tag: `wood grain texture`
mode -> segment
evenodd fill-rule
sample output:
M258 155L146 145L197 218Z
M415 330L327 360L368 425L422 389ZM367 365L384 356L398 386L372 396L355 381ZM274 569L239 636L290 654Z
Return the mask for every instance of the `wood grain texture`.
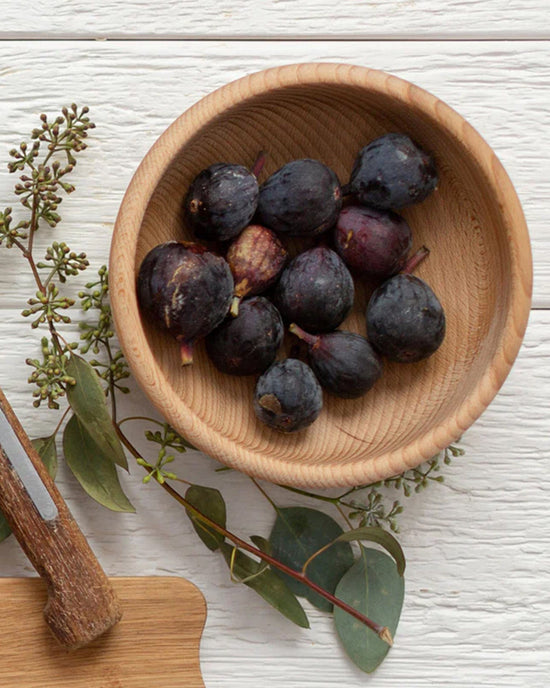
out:
M233 37L238 38L271 37L286 38L290 37L351 38L361 37L392 38L466 37L511 38L525 36L548 35L548 8L543 0L484 0L451 0L440 4L422 0L380 0L376 2L359 2L355 0L344 0L336 5L329 0L303 3L290 0L245 0L237 3L231 0L178 2L174 0L164 0L153 5L145 0L132 0L122 3L111 0L101 0L91 4L83 0L47 0L24 7L10 0L2 4L3 17L0 37L123 37L127 38L162 37Z
M531 317L522 350L508 379L492 404L462 439L467 454L444 470L445 482L405 500L399 537L407 558L405 606L393 649L384 664L368 680L369 688L393 688L400 683L413 688L481 686L485 688L547 688L550 662L546 648L550 642L548 582L550 574L550 533L548 419L550 404L550 312L534 311ZM354 688L364 686L366 677L349 663L337 642L331 618L306 605L312 629L299 629L283 619L248 588L231 583L225 562L202 545L180 507L152 485L141 485L141 472L134 466L122 482L138 514L113 514L88 500L65 467L61 468L58 486L110 576L181 575L199 586L208 601L208 618L201 645L201 668L207 688L282 688L330 688L341 683ZM228 522L235 533L268 535L274 520L274 511L247 478L238 472L215 473L220 464L199 453L193 452L177 458L172 470L182 477L221 490L228 504ZM42 432L55 424L55 413L33 409L24 381L15 379L10 388L26 426ZM34 350L34 342L14 324L3 331L15 349L0 359L0 373L4 377ZM0 575L29 576L31 571L16 541L10 539L0 546ZM320 508L337 517L330 507L298 497L264 482L263 486L280 506L303 505ZM122 402L121 415L157 415L137 389ZM148 424L137 422L128 426L132 441L150 458L152 450L142 435ZM386 497L390 503L400 495L388 488Z
M155 143L134 176L121 205L113 236L110 260L110 291L115 323L125 355L137 380L167 420L196 446L225 463L254 476L289 485L323 487L359 485L393 476L428 459L462 434L490 402L504 380L519 348L530 307L532 271L529 239L519 200L497 157L467 122L436 97L387 73L339 64L308 63L258 72L213 92L175 121ZM416 273L435 289L446 311L447 329L442 348L427 361L408 366L385 362L383 375L370 393L350 403L325 394L322 413L309 429L288 436L260 424L252 409L255 378L233 378L219 373L198 344L193 364L182 368L177 341L141 316L135 287L138 270L147 253L160 243L183 238L192 242L194 233L183 223L182 208L187 188L200 171L220 159L251 166L259 150L268 151L264 179L290 159L319 158L345 180L363 143L389 131L405 131L434 155L439 173L438 190L425 202L404 210L417 246L426 245L433 251ZM364 313L368 296L357 281L354 308L341 328L364 334Z
M245 42L234 44L211 42L172 43L168 42L125 43L23 42L0 43L0 81L3 95L0 99L0 150L8 151L34 127L40 112L56 113L62 104L73 100L90 106L97 128L90 137L90 148L82 158L73 177L78 191L63 202L59 210L64 219L63 232L70 246L87 251L93 265L103 260L121 198L139 162L156 139L175 118L209 92L248 73L276 65L300 61L344 61L386 70L425 88L457 110L479 131L499 156L513 182L523 206L532 241L534 261L534 307L550 307L550 236L547 230L547 199L550 195L549 157L540 153L550 150L550 110L547 106L550 80L550 44L542 42L512 43L455 42L411 43L401 42L357 44L343 42L323 43L277 43ZM28 292L25 270L1 271L0 286L3 306L23 309ZM11 192L15 179L0 165L0 197L3 206L12 205L17 213L17 202ZM51 234L47 229L39 239L38 246L46 246ZM60 62L64 63L62 73L54 68Z
M209 615L201 648L201 662L207 688L332 688L336 685L396 688L464 687L547 688L550 671L549 601L550 552L548 414L550 407L550 315L534 311L519 358L497 398L463 438L468 455L445 470L446 483L407 500L400 538L408 558L405 607L391 655L375 674L367 678L350 664L338 645L331 620L308 606L312 630L297 629L279 616L247 588L230 583L226 565L203 547L178 506L143 484L136 467L123 483L139 513L114 515L89 500L63 465L57 483L106 570L112 575L184 575L199 585L208 599ZM94 267L106 262L113 220L133 171L152 142L173 119L210 90L251 71L289 62L315 60L346 61L389 70L432 91L463 114L496 150L518 190L532 236L535 266L534 306L550 307L550 241L547 229L547 199L549 194L550 109L548 105L550 50L545 42L396 42L249 42L137 43L11 42L0 44L0 148L6 152L29 131L41 111L53 112L70 100L89 104L98 127L74 175L78 191L59 208L64 220L57 232L38 235L38 247L44 247L54 237L88 253ZM0 382L31 437L49 434L59 418L59 412L33 409L24 358L39 354L39 335L19 315L34 287L14 252L0 251ZM409 29L428 31L436 19L455 31L502 25L536 37L546 20L529 30L522 14L536 6L517 2L469 3L468 12L452 13L460 4L427 5L417 1L389 5L384 20L390 38ZM218 463L198 453L189 453L175 463L178 475L221 489L228 503L231 528L240 533L269 533L274 512L245 477L237 472L215 473ZM35 7L4 3L2 11L13 19L9 29L22 35L32 24L35 36L57 19L45 12L38 23ZM0 546L0 575L28 576L33 572L16 541L12 538ZM279 3L274 20L287 31L289 11L307 23L320 3ZM121 415L158 415L132 382L133 393L122 401ZM83 15L93 29L94 11L78 16L87 8L66 3L75 13L63 17L64 24L84 30ZM17 205L9 195L15 179L1 168L0 195L4 205ZM301 504L319 506L264 484L280 505ZM152 457L143 435L146 425L136 421L131 430L133 441ZM148 16L148 31L164 11L162 2ZM318 30L330 33L338 21L331 13ZM125 6L112 4L115 18L121 16ZM59 23L57 36L68 36ZM536 2L545 17L546 3ZM393 21L394 11L400 18L398 28ZM199 17L208 28L208 14ZM486 11L486 24L477 22ZM250 11L244 21L255 21Z
M122 612L114 591L101 567L73 518L45 467L11 408L4 395L0 390L0 411L4 414L57 508L58 516L52 521L44 521L10 460L14 459L4 452L7 445L0 446L0 507L17 539L37 571L47 584L48 598L44 613L47 624L61 645L68 649L76 649L88 644L108 630L120 620ZM0 445L8 438L0 437Z
M56 688L72 686L86 688L149 688L152 684L166 688L204 688L199 665L199 642L205 619L204 599L196 587L183 579L171 577L113 578L112 583L125 608L125 619L107 634L86 648L70 653L56 645L45 630L40 611L45 596L43 584L37 578L18 579L0 578L0 592L3 602L3 617L0 632L0 685L21 688Z

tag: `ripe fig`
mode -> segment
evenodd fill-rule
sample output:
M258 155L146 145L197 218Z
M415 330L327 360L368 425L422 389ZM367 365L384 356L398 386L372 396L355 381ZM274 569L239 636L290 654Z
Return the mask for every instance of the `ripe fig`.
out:
M341 398L356 398L363 395L371 388L381 375L382 371L382 361L365 337L349 331L335 331L327 334L313 335L292 323L289 330L305 342L308 347L309 362L320 384L329 392Z
M195 340L206 335L220 323L228 313L233 291L233 279L228 265L224 259L208 251L205 247L195 243L171 241L154 247L147 255L140 266L137 281L137 296L143 314L158 326L170 332L180 344L182 365L192 364L192 350Z
M315 247L296 256L283 271L274 293L274 301L284 319L289 323L293 322L312 333L326 332L335 329L345 318L353 305L354 293L353 280L349 271L337 253L325 247Z
M419 147L409 136L399 133L389 133L376 139L361 150L356 159L349 183L349 190L361 204L382 209L399 209L423 200L437 187L438 177L434 161L431 155Z
M337 251L347 265L355 269L362 274L379 278L389 277L399 272L405 263L412 244L412 231L403 217L391 211L384 211L362 206L348 206L340 212L335 233L335 243Z
M262 373L274 361L284 335L284 329L282 319L276 308L265 297L257 296L242 301L237 317L227 317L224 322L207 336L205 341L207 353L217 369L224 373L235 375L249 375Z
M381 354L393 361L402 362L416 362L428 357L438 349L445 337L445 315L441 304L429 285L419 278L408 274L398 274L385 282L373 292L368 304L366 313L367 323L367 335L373 347Z
M342 192L336 173L319 161L311 159L301 159L287 163L267 179L260 189L258 208L258 215L260 223L275 231L292 236L312 236L317 235L331 228L336 222L342 203Z
M310 425L320 414L322 407L322 390L313 372L309 366L298 359L290 358L273 363L257 381L254 396L254 410L260 421L277 430L288 433L297 431Z
M239 303L244 296L258 294L264 291L274 283L285 265L288 253L280 241L272 231L259 225L249 225L230 246L227 253L227 261L233 274L235 285L233 302L231 308L231 314L237 316L239 309Z
M259 192L256 176L242 165L223 163L216 163L201 171L193 181L189 189L184 202L185 217L198 239L217 241L224 241L234 238L249 224L257 208Z

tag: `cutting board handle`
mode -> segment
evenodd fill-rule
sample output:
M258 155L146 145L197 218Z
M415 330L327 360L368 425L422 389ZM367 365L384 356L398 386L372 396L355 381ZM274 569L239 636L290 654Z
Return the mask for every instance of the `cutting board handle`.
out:
M47 584L48 598L44 613L48 625L59 641L68 649L75 649L87 644L113 626L121 617L121 610L114 590L56 487L1 390L0 391L0 408L43 483L53 502L54 518L46 519L25 487L8 456L0 435L0 507L14 534L37 571Z

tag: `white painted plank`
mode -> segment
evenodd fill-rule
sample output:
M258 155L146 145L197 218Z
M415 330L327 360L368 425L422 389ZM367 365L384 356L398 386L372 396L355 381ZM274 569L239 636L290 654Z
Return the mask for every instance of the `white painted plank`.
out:
M550 537L548 415L550 404L550 312L533 312L523 349L503 389L483 416L462 439L468 454L445 469L446 483L407 499L400 538L407 557L406 601L394 648L385 663L368 681L370 688L393 688L401 683L409 688L482 686L512 688L547 688L550 671L550 595ZM330 619L307 606L313 628L307 632L283 620L249 590L230 583L225 564L199 542L180 508L154 486L141 486L139 469L133 465L131 477L123 482L138 511L137 515L113 515L87 500L66 470L62 470L58 485L106 569L112 575L182 575L197 584L206 596L209 614L201 649L202 669L207 687L242 688L329 688L335 685L364 686L367 679L347 661L337 643ZM235 473L215 473L215 461L193 452L174 464L180 476L221 489L227 501L230 529L242 535L269 533L274 512L245 476ZM33 338L11 313L2 313L0 332L4 345L0 359L0 381L25 426L34 435L53 429L57 414L31 408L23 359L35 352ZM13 540L0 545L0 575L30 575L31 569ZM137 390L122 405L121 414L154 414ZM317 505L273 487L264 485L280 505ZM138 426L131 435L143 452L148 451Z
M400 683L408 688L479 686L513 688L547 688L550 674L549 643L550 523L548 501L548 414L550 407L550 313L535 310L517 363L497 399L463 439L468 453L447 470L447 485L434 487L408 502L400 538L408 559L406 604L392 655L372 678L351 667L337 644L330 620L313 610L311 632L298 629L279 617L250 591L230 583L225 565L199 543L181 510L152 486L141 486L137 466L125 484L139 514L114 516L87 500L66 470L61 471L59 486L108 572L113 575L177 574L192 579L205 593L210 612L202 645L202 668L207 687L326 688L339 685L393 688ZM550 139L548 96L550 47L545 43L505 44L453 43L270 43L268 53L264 43L24 43L10 42L0 45L0 150L7 151L34 126L39 111L52 112L71 100L90 105L98 127L74 175L78 191L60 207L64 219L54 236L87 253L96 267L107 260L112 225L122 194L139 160L163 129L180 113L213 88L252 71L277 64L310 60L346 61L387 69L434 92L467 117L497 151L519 191L533 236L536 273L536 305L550 307L550 249L546 226L546 200L549 196L548 156ZM0 249L0 383L29 433L36 437L53 429L58 413L32 407L24 358L38 355L38 336L18 314L33 286L16 253ZM177 463L178 472L194 481L222 488L229 505L231 528L242 534L268 533L274 513L244 476L234 473L215 474L216 463L198 453ZM13 540L0 545L0 575L31 575L31 569ZM136 390L122 405L122 414L153 414L143 396ZM15 178L0 167L0 206L4 206ZM268 488L281 504L306 503L275 488ZM132 434L141 443L141 427ZM38 244L49 241L46 229Z
M383 69L410 80L439 96L463 115L483 135L502 160L515 185L524 207L532 239L535 265L534 306L550 307L550 234L548 230L548 199L550 195L550 111L548 105L550 77L550 44L545 42L507 43L451 42L379 42L367 43L337 42L236 42L24 42L0 42L0 151L7 151L33 128L41 111L56 112L62 104L73 100L90 106L97 127L75 175L77 192L61 206L70 245L89 252L96 261L109 237L122 195L142 156L173 119L213 89L253 71L286 63L310 61L350 62ZM0 286L12 307L20 307L19 293L5 287L20 279L18 272L0 272ZM0 172L0 205L15 204L10 195L14 179L2 165Z
M162 0L152 3L147 0L132 0L128 2L101 0L91 3L84 0L44 0L32 3L18 3L11 0L2 4L2 23L0 37L81 37L142 38L147 37L170 38L230 37L249 38L267 37L368 38L473 38L528 38L548 36L548 5L545 0L449 0L438 4L427 0L381 0L373 1L343 0L335 4L332 0L301 1L289 0L244 0L238 3L231 0Z

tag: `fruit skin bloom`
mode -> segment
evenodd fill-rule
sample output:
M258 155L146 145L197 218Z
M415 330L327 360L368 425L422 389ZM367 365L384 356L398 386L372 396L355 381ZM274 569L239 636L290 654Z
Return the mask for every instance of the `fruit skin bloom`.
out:
M274 295L274 301L284 319L289 323L294 322L308 332L316 333L331 331L340 325L351 310L354 298L354 286L352 276L342 260L335 251L321 246L305 251L294 258L283 271Z
M373 347L381 354L393 361L407 363L420 361L430 356L439 348L445 336L446 322L443 306L427 283L417 277L406 274L399 274L384 282L372 295L366 310L367 326L367 336Z
M349 187L356 200L361 204L387 210L399 209L423 200L437 187L438 177L434 160L427 152L423 150L407 135L398 133L389 133L374 140L361 150L356 159L350 179Z
M338 178L332 170L318 160L308 159L291 161L278 170L261 186L258 208L258 213L261 223L274 231L291 236L314 236L320 234L334 226L342 205L342 192Z
M229 311L233 290L233 279L228 265L223 258L212 253L199 244L172 241L157 246L150 251L141 264L137 280L137 292L140 308L145 318L174 336L180 344L182 365L192 363L192 347L197 338L203 337L220 324Z
M405 219L396 213L363 206L349 206L341 211L334 234L336 250L348 266L356 270L360 275L381 278L387 278L399 272L405 263L412 244L412 232Z
M282 361L275 362L258 380L254 395L254 410L259 420L271 427L285 433L295 432L311 425L319 415L322 409L322 390L311 368L300 360L289 358Z
M372 387L382 374L382 361L365 337L352 332L339 330L327 334L311 335L292 323L289 330L308 344L309 362L322 387L332 394L341 398L351 399L362 396Z
M224 241L236 237L251 221L257 207L259 190L256 178L247 168L241 165L222 163L216 163L201 171L191 184L184 202L185 218L197 238L210 241Z
M274 360L284 337L284 329L282 319L276 308L264 297L258 296L242 301L237 317L229 316L205 338L206 352L218 370L224 373L235 375L251 375L263 373Z

